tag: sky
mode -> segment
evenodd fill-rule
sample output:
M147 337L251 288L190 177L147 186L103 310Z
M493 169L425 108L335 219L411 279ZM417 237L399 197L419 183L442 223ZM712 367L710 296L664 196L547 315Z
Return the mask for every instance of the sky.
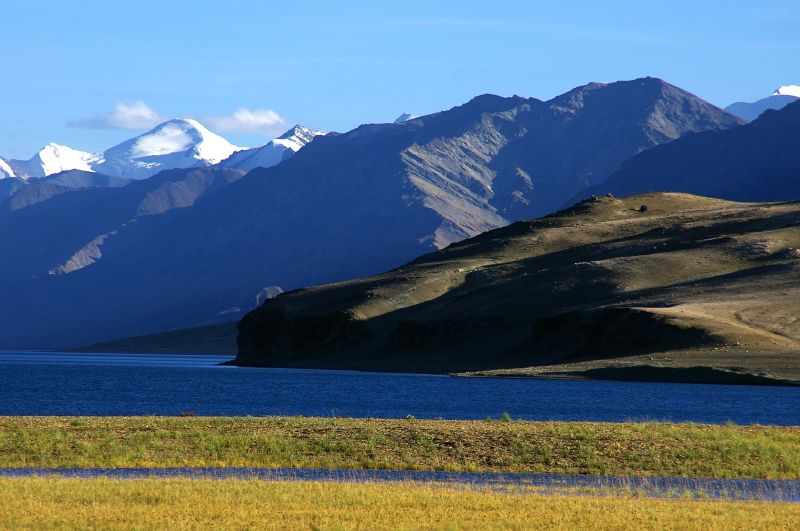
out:
M194 117L239 146L260 145L297 122L325 131L346 131L362 123L391 121L404 112L420 115L450 108L486 92L549 99L583 83L657 76L720 106L763 98L780 85L800 83L800 4L797 0L727 1L644 0L547 2L531 0L512 1L428 0L332 1L146 0L126 1L62 0L0 0L0 156L27 159L46 143L55 142L88 151L100 151L145 131L160 120L175 117Z

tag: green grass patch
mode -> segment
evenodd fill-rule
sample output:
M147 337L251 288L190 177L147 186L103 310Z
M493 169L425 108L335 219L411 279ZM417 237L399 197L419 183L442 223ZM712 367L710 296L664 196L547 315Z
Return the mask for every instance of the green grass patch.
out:
M495 422L473 421L303 418L286 417L242 418L208 417L0 417L0 467L128 467L217 466L374 468L426 470L690 476L740 478L800 478L800 427L781 427L650 423Z

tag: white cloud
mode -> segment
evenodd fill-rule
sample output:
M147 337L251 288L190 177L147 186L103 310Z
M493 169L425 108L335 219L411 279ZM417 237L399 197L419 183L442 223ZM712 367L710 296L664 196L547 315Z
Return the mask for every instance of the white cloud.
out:
M220 132L252 134L259 134L272 137L285 132L287 125L286 121L275 111L268 109L255 109L239 108L233 114L226 116L208 116L199 120L213 130ZM120 129L143 130L152 128L168 119L151 108L145 103L141 101L130 103L118 103L113 111L78 120L67 122L68 127L77 127L99 129Z
M115 107L114 111L96 115L91 117L68 122L68 126L73 127L77 127L101 129L128 129L139 130L152 128L167 119L162 116L151 108L145 103L141 101L130 103L117 103Z
M221 132L244 133L250 133L261 134L267 136L273 136L283 133L286 128L286 122L277 112L267 109L258 109L252 110L244 108L239 108L231 116L225 116L207 117L203 120L210 128Z

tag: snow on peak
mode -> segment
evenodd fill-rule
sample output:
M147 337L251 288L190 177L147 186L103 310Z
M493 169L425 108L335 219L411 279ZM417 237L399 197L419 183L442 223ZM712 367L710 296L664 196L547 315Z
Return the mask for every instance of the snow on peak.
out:
M395 119L393 123L396 124L400 124L418 117L417 115L413 115L408 113L404 113L399 116L399 117Z
M45 146L33 157L27 161L19 160L11 160L11 165L18 176L41 178L64 171L71 170L93 171L92 164L99 159L100 155L77 150L59 144L51 143Z
M795 97L800 98L800 85L785 85L787 86L782 86L775 90L772 94L774 96L791 96Z
M46 175L57 173L67 170L76 169L86 171L91 171L90 163L97 160L98 155L73 149L69 147L53 143L49 143L37 155L41 160L46 170Z
M151 130L137 137L112 148L107 151L105 155L123 152L133 159L139 159L153 157L159 157L187 151L193 151L193 158L206 161L211 164L215 164L241 148L233 145L220 136L213 133L196 120L192 119L174 119L163 123Z
M111 176L132 179L144 179L164 170L179 168L203 167L221 163L226 167L249 169L272 166L291 156L318 136L325 133L297 125L267 144L258 148L246 149L235 146L222 137L212 132L195 119L177 118L166 121L147 132L119 144L101 153L87 153L54 143L49 144L40 150L32 159L25 161L0 159L0 178L17 177L25 178L34 177L39 178L69 170L92 171Z
M0 179L3 179L16 177L15 173L9 162L4 159L0 156Z
M310 142L317 136L324 135L324 132L312 130L303 126L298 124L293 127L277 138L273 140L270 144L282 146L296 152Z
M262 146L236 152L220 164L225 167L246 170L250 170L260 167L264 168L274 166L291 156L313 140L317 136L324 135L324 132L312 130L301 125L296 125L281 136Z
M104 159L94 169L99 172L121 177L138 179L146 178L166 169L206 166L216 164L226 159L232 154L243 149L230 143L222 137L212 132L195 119L180 118L167 121L145 133L111 148L103 154Z

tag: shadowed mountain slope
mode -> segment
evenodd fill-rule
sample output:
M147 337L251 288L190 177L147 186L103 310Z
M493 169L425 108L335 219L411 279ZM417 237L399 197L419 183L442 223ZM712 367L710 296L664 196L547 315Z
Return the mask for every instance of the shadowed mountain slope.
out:
M779 110L768 110L753 122L734 129L688 135L672 143L656 147L628 160L603 183L577 194L574 200L593 194L606 194L625 195L661 191L677 191L738 201L772 201L800 199L800 100Z
M247 315L239 325L238 364L438 372L497 371L501 374L555 375L574 374L604 377L767 383L800 379L800 203L736 203L682 194L652 194L621 199L599 198L535 221L520 222L464 241L378 276L284 293Z
M7 202L8 208L0 210L0 248L11 249L0 263L0 274L10 279L16 275L46 278L52 269L80 252L84 245L100 236L119 232L145 218L193 205L199 198L211 194L241 177L244 172L224 169L190 169L166 171L151 179L134 182L126 186L102 187L77 190L59 187L59 192L39 201L31 201L22 208L12 208L16 195ZM57 178L45 178L39 184L45 185L54 180L53 186L60 186ZM90 173L91 178L105 178L101 174ZM121 184L119 179L111 178L111 184ZM3 288L14 288L4 283Z
M124 186L132 182L127 179L109 176L98 173L79 170L70 170L42 178L32 179L21 181L19 186L10 191L9 197L4 200L0 198L0 209L12 211L27 207L39 203L66 192L94 188L115 188Z

